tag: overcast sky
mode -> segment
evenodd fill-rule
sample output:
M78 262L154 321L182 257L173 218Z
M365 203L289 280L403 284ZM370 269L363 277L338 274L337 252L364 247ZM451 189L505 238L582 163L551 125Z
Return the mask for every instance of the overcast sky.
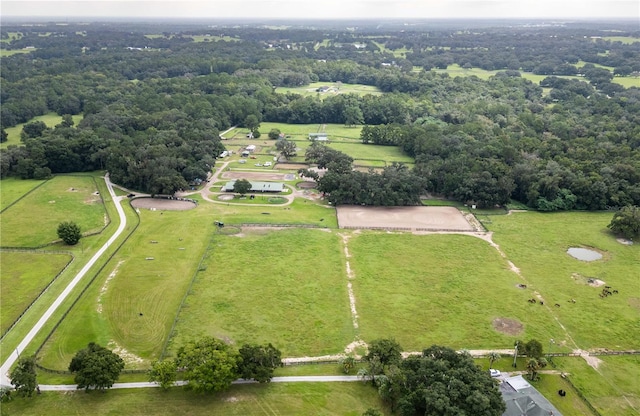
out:
M215 0L203 1L181 0L169 1L143 0L78 0L74 1L48 0L0 0L0 10L1 16L50 17L68 18L77 17L138 17L143 18L172 17L227 18L231 17L258 18L305 18L310 19L343 18L396 18L400 17L421 18L470 18L507 17L606 18L611 17L640 18L640 0Z

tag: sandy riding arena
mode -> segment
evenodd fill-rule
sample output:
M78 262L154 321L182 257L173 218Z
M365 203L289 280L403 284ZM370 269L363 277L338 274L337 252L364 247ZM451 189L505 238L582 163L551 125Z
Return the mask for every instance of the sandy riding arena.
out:
M249 180L270 181L281 181L288 180L284 177L287 175L281 173L261 172L253 172L227 171L222 173L221 177L227 179L245 179Z
M192 209L196 207L196 203L186 200L171 199L151 198L137 198L131 201L131 205L135 208L139 209L162 210L167 210L180 211Z
M339 228L355 228L418 231L475 231L474 227L469 223L458 209L451 207L427 207L423 206L413 207L373 207L339 206L337 210Z

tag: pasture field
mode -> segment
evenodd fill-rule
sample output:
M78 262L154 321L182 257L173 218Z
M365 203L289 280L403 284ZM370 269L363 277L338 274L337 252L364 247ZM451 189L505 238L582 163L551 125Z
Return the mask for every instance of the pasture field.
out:
M205 265L206 270L198 274L186 303L179 316L175 339L171 340L172 351L188 340L210 335L241 345L247 342L272 343L280 349L285 356L320 355L342 351L355 337L351 320L346 280L339 236L333 233L315 229L269 230L244 228L240 234L228 236L216 235Z
M569 378L593 406L603 415L629 416L636 415L640 412L640 356L599 356L600 361L596 369L592 368L583 360L568 358L553 358L558 368L570 374Z
M369 408L377 408L387 415L392 414L383 405L376 390L369 385L359 382L348 382L344 383L268 383L257 385L234 385L227 391L213 395L201 395L177 387L164 392L157 388L114 390L105 393L99 392L84 393L84 391L59 393L55 392L45 392L31 399L18 398L3 405L3 414L19 414L24 416L50 414L68 415L72 414L113 415L168 415L184 414L192 416L217 415L221 416L244 415L282 415L359 416Z
M333 95L342 94L371 95L381 95L383 94L378 87L360 84L316 82L300 87L280 87L276 88L276 93L294 93L306 96L318 96L322 99ZM330 89L325 92L318 92L317 89L322 87L327 87Z
M10 326L25 310L56 276L73 258L68 254L49 254L30 252L18 252L2 251L0 255L0 294L0 303L2 307L0 311L0 333L4 333Z
M337 228L337 218L335 208L325 206L310 200L296 198L293 203L284 207L279 206L267 207L257 207L233 205L216 204L211 208L212 216L212 220L219 220L223 221L228 225L253 224L257 223L264 224L312 225L325 228Z
M553 314L566 328L568 333L580 348L638 349L640 345L638 338L638 315L640 308L640 293L638 289L638 271L640 267L640 247L636 244L631 246L620 244L606 228L614 214L607 212L588 212L546 213L526 212L503 216L492 216L490 224L484 225L494 232L493 239L520 271L530 288L538 292L547 305L560 305L559 307L549 306ZM586 262L575 259L565 252L572 247L592 248L604 255L602 260ZM598 297L603 288L587 284L590 278L600 280L620 293L604 298ZM576 348L569 338L563 336L568 348ZM575 299L576 303L570 303L570 299Z
M73 355L92 340L119 349L129 368L148 367L147 360L156 358L160 355L173 323L173 319L194 275L214 229L214 224L207 209L198 208L188 211L160 211L140 210L141 221L139 227L103 270L53 335L41 353L41 364L48 368L65 369ZM77 331L81 327L85 330Z
M458 349L511 348L516 339L547 339L561 336L561 329L552 323L552 316L542 307L528 303L531 293L516 286L521 281L496 250L486 242L474 237L457 235L433 235L384 234L377 232L363 232L349 239L348 248L351 255L351 268L355 276L353 282L362 340L393 337L408 351L417 351L432 344L445 345ZM504 318L520 321L522 330L511 335L499 332L492 327L495 318Z
M24 180L13 177L5 178L0 181L0 211L2 211L22 197L27 193L43 183L45 180Z
M21 199L0 215L2 221L1 228L0 245L6 247L34 247L50 243L58 239L57 234L58 224L63 221L73 220L80 226L83 233L100 231L106 224L108 219L93 178L89 176L56 176Z
M18 54L23 54L32 52L36 50L36 48L31 48L33 49L24 49L12 50L0 49L0 57L7 57Z
M601 38L612 42L621 42L624 44L632 44L638 42L640 42L640 38L636 37L616 36L608 36Z
M11 145L21 145L21 141L20 134L25 123L22 123L15 126L6 128L7 135L7 141L3 143L0 143L0 148L5 148ZM62 117L53 112L32 118L29 122L39 121L43 121L48 127L52 128L61 123L62 121ZM83 114L73 115L72 118L76 126L83 118Z
M364 162L378 161L383 162L383 166L396 162L414 165L414 159L404 153L404 152L401 148L394 146L387 146L357 143L330 143L329 147L340 151L350 156L355 159L354 163L361 164Z
M362 126L348 127L341 124L290 124L282 123L262 122L259 129L262 135L259 139L249 139L245 137L248 132L247 128L235 128L223 136L227 139L241 140L241 143L232 143L235 144L254 144L258 145L265 141L271 146L275 146L275 141L268 140L268 133L273 129L279 129L284 135L291 136L287 139L304 141L310 143L308 139L309 133L316 133L325 132L329 137L330 141L338 141L345 140L360 141L360 137ZM226 145L227 141L222 143Z
M593 413L582 399L576 394L567 380L556 374L541 374L539 380L533 381L529 380L525 375L524 378L530 383L561 412L563 416L582 416L593 415ZM566 397L560 397L558 394L559 389L568 392ZM582 358L573 358L573 360L582 360Z

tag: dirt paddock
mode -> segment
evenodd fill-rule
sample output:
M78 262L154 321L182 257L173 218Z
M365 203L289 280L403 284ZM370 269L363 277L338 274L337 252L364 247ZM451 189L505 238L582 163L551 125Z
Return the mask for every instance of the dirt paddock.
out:
M173 200L157 198L137 198L133 200L132 199L131 204L134 208L143 209L171 210L176 211L190 210L196 207L196 203L190 201L173 199Z
M339 206L337 210L338 222L340 228L394 229L416 231L475 231L474 227L468 222L460 211L453 207L428 207L424 206L410 207L373 207Z
M249 180L270 181L283 181L288 180L284 177L287 175L281 173L265 172L249 172L231 171L227 171L222 173L221 177L227 179L245 179Z

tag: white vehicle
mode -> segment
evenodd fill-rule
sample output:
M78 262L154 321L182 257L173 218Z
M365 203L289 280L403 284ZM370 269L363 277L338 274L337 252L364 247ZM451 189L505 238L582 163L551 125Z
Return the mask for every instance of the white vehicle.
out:
M492 377L498 377L502 374L501 373L499 370L493 369L489 369L491 378Z
M267 167L272 165L272 163L270 162L265 162L263 166Z
M260 167L264 166L260 163L256 163L255 166Z

